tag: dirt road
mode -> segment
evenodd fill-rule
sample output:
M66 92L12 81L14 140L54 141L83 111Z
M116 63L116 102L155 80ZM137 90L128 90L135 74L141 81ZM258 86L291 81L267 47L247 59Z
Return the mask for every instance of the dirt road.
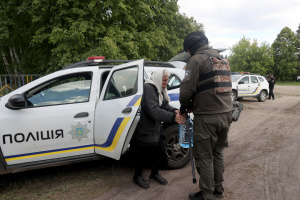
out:
M253 199L270 200L284 199L295 200L300 200L300 87L296 86L276 86L274 90L276 99L267 101L262 103L253 98L249 98L241 101L244 105L244 109L238 122L234 122L230 128L229 139L229 143L230 147L224 150L225 168L224 179L225 195L224 200L234 199L243 200ZM161 173L170 183L165 186L161 186L154 182L150 182L150 188L147 190L141 189L132 183L131 178L120 178L121 184L108 190L96 199L101 200L150 200L154 199L171 200L183 200L188 199L188 194L199 191L198 184L193 184L190 164L183 168L178 170L162 170ZM148 182L149 171L145 171L144 176Z

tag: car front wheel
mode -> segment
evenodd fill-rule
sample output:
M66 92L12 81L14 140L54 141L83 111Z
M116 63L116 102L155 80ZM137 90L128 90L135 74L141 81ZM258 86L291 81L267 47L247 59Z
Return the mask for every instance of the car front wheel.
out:
M172 169L176 169L184 167L184 166L190 162L190 153L189 148L182 148L179 144L179 126L178 124L174 124L164 129L164 134L165 138L164 142L166 151L166 153L168 160L168 167Z
M264 102L265 101L267 97L267 93L265 91L261 91L257 99L258 99L259 102Z
M234 101L237 99L237 93L234 91L232 91L231 94L231 100Z

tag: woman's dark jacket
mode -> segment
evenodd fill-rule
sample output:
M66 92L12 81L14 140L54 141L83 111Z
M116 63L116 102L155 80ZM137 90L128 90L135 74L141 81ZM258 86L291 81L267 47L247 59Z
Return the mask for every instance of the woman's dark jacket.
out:
M158 142L161 136L162 131L161 128L161 122L166 122L170 123L175 122L176 114L173 112L177 109L169 105L169 103L164 99L162 104L163 105L159 106L159 97L158 92L155 86L146 82L144 85L144 91L141 102L141 114L140 119L132 139L141 144L154 144Z

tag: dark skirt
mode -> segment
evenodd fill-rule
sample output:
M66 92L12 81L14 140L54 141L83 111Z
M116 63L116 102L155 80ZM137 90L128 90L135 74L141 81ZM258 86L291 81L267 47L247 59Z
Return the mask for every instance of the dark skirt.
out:
M168 162L165 149L162 138L157 143L151 144L143 144L133 139L132 140L130 144L130 152L132 156L135 167L140 168L152 168L150 167L159 168L166 167L168 163Z

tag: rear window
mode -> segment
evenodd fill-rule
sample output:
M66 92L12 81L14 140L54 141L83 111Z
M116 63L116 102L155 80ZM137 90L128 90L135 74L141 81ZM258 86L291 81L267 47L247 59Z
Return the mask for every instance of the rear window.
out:
M231 78L232 82L236 82L241 76L232 75Z

